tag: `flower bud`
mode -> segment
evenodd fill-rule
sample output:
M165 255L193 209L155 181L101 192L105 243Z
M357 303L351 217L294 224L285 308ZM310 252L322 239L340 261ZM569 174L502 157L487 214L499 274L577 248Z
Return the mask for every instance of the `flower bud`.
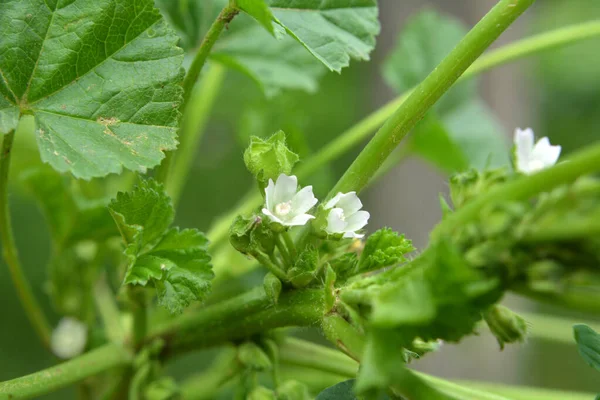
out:
M77 356L83 353L87 342L87 326L74 318L68 317L64 317L59 322L57 326L52 333L50 346L53 353L58 357L62 359L69 359Z
M484 313L484 318L492 333L496 338L502 350L505 343L523 342L527 335L527 324L524 319L506 307L499 305L495 305Z
M263 282L263 286L266 294L273 304L277 304L280 295L282 290L282 283L275 275L271 273L267 273L264 278Z

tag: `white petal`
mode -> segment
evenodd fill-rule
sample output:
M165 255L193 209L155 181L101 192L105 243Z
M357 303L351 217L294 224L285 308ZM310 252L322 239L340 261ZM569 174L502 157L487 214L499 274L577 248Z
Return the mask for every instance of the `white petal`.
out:
M334 196L334 197L325 204L324 209L330 209L336 206L337 203L343 195L343 193L339 192Z
M358 230L362 228L367 224L370 217L369 212L365 211L359 211L354 214L346 218L347 225L345 229L346 232L353 232Z
M284 225L289 226L300 226L304 225L310 220L316 217L312 216L314 215L306 214L302 214L294 217L291 220L284 222Z
M272 179L269 179L268 185L265 189L266 208L270 210L272 210L275 204L273 201L275 188L275 185Z
M296 176L288 176L284 174L280 174L276 182L274 192L273 201L273 205L275 205L286 202L290 201L293 197L296 192L298 185Z
M359 234L355 232L346 232L345 234L344 232L343 238L359 238L359 239L364 237L366 235L362 234Z
M306 186L296 193L291 202L292 214L293 216L305 213L313 207L318 201L314 196L312 186Z
M343 209L346 216L349 216L355 213L362 208L362 204L360 200L356 194L357 193L353 191L342 195L337 203L336 207Z
M534 132L529 128L522 130L518 127L515 131L514 139L514 143L516 147L515 155L516 157L516 166L518 171L525 172L529 172L529 163L534 144Z
M60 358L67 359L80 355L84 351L87 340L87 326L74 318L66 317L60 320L56 328L52 333L50 345L53 353Z
M532 159L539 160L547 167L554 165L557 161L560 155L561 150L561 146L552 146L549 141L548 137L542 137L536 144L533 149L532 154Z
M329 213L327 217L327 221L328 223L326 229L327 232L332 234L344 232L346 227L347 223L341 218L343 214L343 210L339 208L333 208Z
M265 208L262 209L263 214L264 214L268 217L274 222L276 222L282 224L283 224L283 221L281 220L276 216L269 210Z

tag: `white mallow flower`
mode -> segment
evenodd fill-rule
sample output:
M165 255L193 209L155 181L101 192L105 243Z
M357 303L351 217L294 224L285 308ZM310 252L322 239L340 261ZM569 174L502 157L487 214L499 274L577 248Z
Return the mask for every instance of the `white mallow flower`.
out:
M57 326L52 333L50 346L53 353L58 357L62 359L69 359L78 356L84 351L87 340L87 326L76 319L69 317L64 317L59 322Z
M516 147L515 156L516 169L520 172L527 174L531 174L554 165L558 160L561 150L561 146L555 146L551 145L547 137L543 137L534 144L534 133L532 129L528 128L523 130L517 127L514 137L514 143Z
M370 215L367 211L361 210L362 204L355 192L350 192L346 193L339 193L329 201L326 204L324 208L330 210L327 219L327 223L326 232L333 234L343 233L343 238L361 238L365 235L356 233L356 232L364 227L368 222Z
M265 190L266 198L266 208L262 208L262 212L272 220L285 226L298 226L305 225L309 220L315 217L307 213L318 201L315 197L312 190L312 186L307 186L298 191L298 184L296 176L288 176L284 174L280 174L275 184L271 178Z

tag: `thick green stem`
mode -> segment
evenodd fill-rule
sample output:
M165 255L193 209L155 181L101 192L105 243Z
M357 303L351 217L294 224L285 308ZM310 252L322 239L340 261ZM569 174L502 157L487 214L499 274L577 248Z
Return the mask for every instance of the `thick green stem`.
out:
M484 55L471 65L460 78L459 82L465 80L495 67L515 60L594 37L600 36L600 21L595 21L587 23L571 26L536 35L499 48ZM365 139L380 126L400 107L412 90L394 99L366 117L346 131L340 134L332 141L315 154L305 160L295 173L301 179L310 175L348 151ZM238 207L217 220L208 233L209 237L212 241L211 247L218 245L226 238L230 223L236 215L249 213L261 203L262 197L257 193L252 192L247 195Z
M8 193L8 178L10 166L11 153L15 132L12 131L4 135L0 160L0 237L2 245L4 259L8 267L15 289L30 322L44 345L49 348L51 332L50 326L37 300L25 275L21 265L13 233L9 206Z
M328 199L339 192L359 191L363 189L389 155L422 117L468 68L514 20L533 4L534 0L501 0L459 43L428 77L415 89L379 130L351 165L329 193Z
M186 315L174 320L150 335L151 338L159 336L165 339L166 345L163 356L167 357L194 349L209 347L248 337L254 334L277 328L289 326L308 326L318 324L323 315L324 303L323 290L307 289L290 291L282 294L279 299L277 304L273 305L266 297L262 288L248 292L235 298L200 310L192 315Z
M211 66L201 80L199 85L193 89L193 92L186 107L186 111L182 117L181 128L179 134L179 148L173 162L169 180L169 193L175 205L177 204L193 163L194 156L198 147L203 134L216 98L222 85L225 74L225 68L217 63L209 65Z
M183 90L183 99L179 109L185 115L188 111L188 105L192 95L194 87L212 49L217 40L224 29L239 12L238 8L233 4L227 4L222 10L207 32L187 72L182 84ZM166 157L156 171L156 179L170 187L169 181L171 176L170 169L173 163L174 156L175 152L167 152Z
M491 204L514 200L525 200L537 194L550 190L559 185L571 182L580 176L600 171L600 142L576 153L566 162L560 163L550 168L531 175L525 176L498 186L478 197L455 212L447 216L432 234L441 235L452 231L477 218L483 208Z
M34 398L73 384L100 373L117 367L129 365L132 361L132 356L121 346L114 344L108 344L78 357L55 366L23 377L0 383L0 399L19 399Z

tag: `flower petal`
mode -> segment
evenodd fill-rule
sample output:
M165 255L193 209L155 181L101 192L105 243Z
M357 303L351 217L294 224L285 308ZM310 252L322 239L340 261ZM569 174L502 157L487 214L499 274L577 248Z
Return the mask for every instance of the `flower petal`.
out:
M349 216L355 213L362 208L362 203L356 194L357 193L353 191L342 195L336 205L336 207L343 209L346 216Z
M284 222L276 216L269 210L265 208L262 209L263 214L264 214L268 217L274 222L281 223L279 224L284 224Z
M357 238L359 239L364 237L366 235L362 234L359 234L355 232L345 232L343 236L343 238Z
M267 209L272 210L275 204L277 204L273 202L274 197L275 185L275 184L272 179L269 179L268 185L265 189L265 193L266 207Z
M298 186L297 177L295 176L288 176L284 174L280 174L276 182L274 191L273 202L273 206L282 203L287 202L291 200L296 192Z
M329 213L327 217L327 222L326 232L333 234L340 233L344 232L347 224L342 218L343 212L342 208L333 208Z
M555 146L551 145L549 140L547 137L543 137L536 143L532 151L532 159L539 160L547 167L554 165L557 161L560 155L561 151L561 146Z
M316 217L312 216L314 215L306 214L302 214L294 217L292 219L285 222L283 224L287 226L300 226L304 225L310 220Z
M350 216L346 219L347 225L344 232L353 232L363 228L367 224L370 217L369 212L362 210L364 211L359 211Z
M532 129L528 128L524 130L517 128L514 135L514 143L516 148L515 153L517 170L524 172L529 172L529 163L534 144L534 133Z
M305 213L313 207L318 201L314 196L312 186L306 186L296 193L291 202L291 214L294 216Z
M324 209L330 209L336 206L336 205L340 199L343 195L343 193L339 192L336 195L325 204Z

